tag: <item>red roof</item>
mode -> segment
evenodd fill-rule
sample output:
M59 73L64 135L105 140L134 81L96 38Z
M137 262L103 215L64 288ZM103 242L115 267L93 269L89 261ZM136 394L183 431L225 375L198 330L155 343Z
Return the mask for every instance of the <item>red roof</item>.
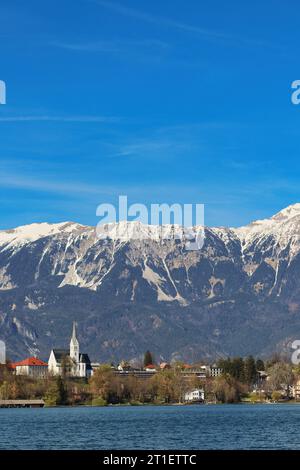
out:
M147 369L156 369L156 366L152 364L149 364L144 367Z
M39 359L35 357L32 357L28 358L18 362L12 363L11 366L14 370L18 366L48 366L48 364Z

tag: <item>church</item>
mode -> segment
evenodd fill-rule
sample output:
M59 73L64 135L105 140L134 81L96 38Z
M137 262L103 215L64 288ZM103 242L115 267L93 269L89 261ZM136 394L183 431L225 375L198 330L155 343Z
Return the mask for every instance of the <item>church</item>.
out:
M88 354L80 353L79 342L77 338L77 331L76 324L77 323L73 322L73 329L71 338L70 343L70 350L60 349L52 349L50 355L48 363L48 373L55 375L61 375L64 373L66 373L73 377L89 378L92 374L92 368L90 360Z

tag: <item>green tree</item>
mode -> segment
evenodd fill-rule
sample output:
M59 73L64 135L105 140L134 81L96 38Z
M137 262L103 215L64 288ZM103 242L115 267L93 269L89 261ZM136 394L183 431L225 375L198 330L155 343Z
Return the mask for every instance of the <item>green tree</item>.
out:
M254 360L253 356L249 356L245 359L244 364L244 372L245 382L250 385L254 383L256 381L257 377L257 372L255 358Z
M68 402L68 395L67 390L65 386L65 384L61 376L57 376L54 380L51 380L50 384L46 393L44 397L45 403L49 406L53 406L66 405Z
M9 399L10 397L10 387L8 382L6 381L5 381L1 384L0 389L0 398L4 400Z
M147 365L153 364L153 357L150 351L148 350L147 350L144 356L144 367L149 366Z
M57 385L58 393L58 405L66 405L68 401L68 395L64 380L63 380L61 376L58 376L56 381Z
M115 375L112 370L110 365L103 364L94 373L90 381L91 391L95 399L96 398L101 398L109 403L114 394L116 381L115 379Z
M232 375L232 362L230 358L226 358L228 359L220 359L217 364L223 371L224 374L228 374Z
M266 365L267 369L273 366L274 364L282 362L282 361L281 357L279 353L275 353L267 360Z
M243 382L245 378L244 361L241 357L236 357L238 358L233 358L231 362L231 375L237 380Z
M277 402L280 400L281 396L281 392L279 391L273 391L271 396L272 400L272 401Z
M166 403L176 402L180 402L185 389L184 388L184 379L182 374L180 370L175 369L160 371L151 378L149 382L154 400L162 401Z
M265 366L263 361L261 359L257 359L256 363L256 367L257 371L263 371L265 370Z
M288 364L282 362L278 362L271 366L268 370L269 377L268 384L272 391L276 391L284 389L288 398L290 394L290 387L294 381L294 376L292 366Z
M74 362L69 356L65 355L62 357L61 364L61 375L63 379L64 380L72 375L72 372L75 364L74 363Z
M224 403L236 403L240 401L241 395L243 391L243 388L241 384L229 374L224 374L224 375L215 379L213 383L212 390L215 395L217 401Z

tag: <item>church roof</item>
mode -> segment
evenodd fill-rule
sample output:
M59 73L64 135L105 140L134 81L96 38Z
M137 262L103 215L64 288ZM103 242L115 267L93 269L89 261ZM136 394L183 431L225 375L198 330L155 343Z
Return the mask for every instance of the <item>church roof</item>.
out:
M91 363L88 354L82 353L79 356L79 362L84 363L86 364L86 368L88 369L92 369Z
M69 350L61 349L53 349L53 353L55 357L56 361L56 362L60 363L63 358L68 357L70 353Z
M69 350L61 349L53 349L54 356L57 363L61 363L62 359L66 357L70 357L70 352ZM88 355L89 354L81 353L79 355L79 361L80 363L84 363L86 364L86 368L91 370L92 369L90 359Z

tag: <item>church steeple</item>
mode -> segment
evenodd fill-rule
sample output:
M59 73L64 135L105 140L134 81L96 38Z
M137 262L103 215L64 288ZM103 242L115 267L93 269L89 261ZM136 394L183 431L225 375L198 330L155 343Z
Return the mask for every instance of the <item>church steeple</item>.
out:
M77 322L73 322L73 328L72 335L70 343L70 358L74 360L77 363L79 363L79 343L77 338L76 323Z

